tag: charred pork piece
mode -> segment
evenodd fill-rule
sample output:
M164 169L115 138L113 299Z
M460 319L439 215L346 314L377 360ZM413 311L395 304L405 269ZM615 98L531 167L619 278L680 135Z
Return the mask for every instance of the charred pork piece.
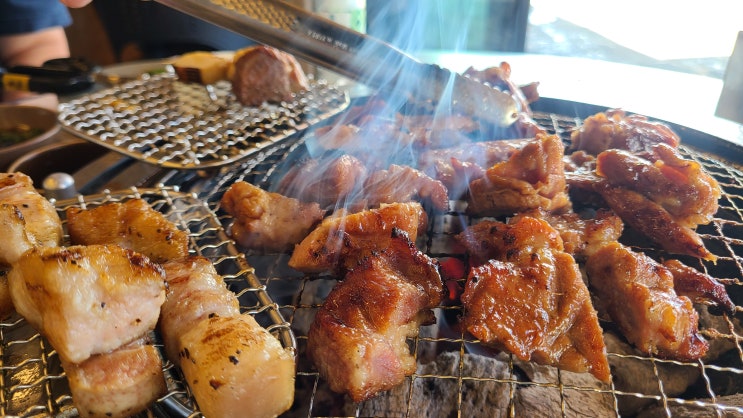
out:
M300 162L289 169L278 185L277 192L282 195L297 199L303 202L315 202L322 208L334 208L345 207L348 200L356 198L368 173L367 168L358 158L348 155L342 155L334 158L309 159Z
M232 89L239 102L247 106L258 106L265 102L279 103L283 101L291 101L295 93L309 89L309 84L305 74L295 57L289 54L267 46L259 45L239 50L235 54L229 76L232 83Z
M598 191L611 209L627 224L640 232L656 243L667 252L671 253L688 255L712 261L716 260L716 256L707 250L700 236L692 229L678 224L675 220L665 209L642 194L631 190L619 187L614 187L603 181L595 184L593 189Z
M122 203L110 203L91 209L69 208L66 212L71 243L78 245L107 244L116 244L124 248L133 250L146 256L156 262L162 262L188 255L188 234L180 230L161 213L152 208L149 204L142 199L132 199Z
M291 268L307 273L318 273L334 271L343 272L354 267L358 261L389 246L391 241L391 233L394 228L404 231L413 242L417 239L418 233L427 224L427 216L419 202L386 204L377 209L372 209L352 214L348 214L341 210L326 218L300 243L296 246L288 263Z
M665 209L674 220L682 226L693 228L701 224L708 224L718 209L718 201L721 195L721 189L716 180L702 169L698 162L683 159L676 150L664 144L651 147L653 160L641 158L623 150L608 150L598 155L596 173L606 179L610 185L629 189L642 194Z
M201 411L206 417L275 417L287 410L292 404L294 396L295 362L291 349L282 347L281 343L249 314L240 314L237 296L229 291L209 260L193 256L168 262L164 266L169 287L159 326L164 338L166 351L171 358L177 353L175 364L180 367Z
M438 149L433 149L422 152L418 159L418 166L420 170L443 183L448 188L450 199L456 199L462 197L469 187L470 181L484 176L485 169L508 159L513 154L522 148L534 139L517 139L515 140L504 140L467 143L457 147Z
M731 315L735 312L735 305L730 298L724 285L712 277L684 264L677 260L667 260L662 263L672 274L676 293L687 297L696 303L708 303L721 308Z
M604 246L589 257L585 266L592 290L602 306L630 343L646 354L683 361L691 361L699 359L707 352L709 345L698 332L698 315L688 297L677 295L674 289L674 278L670 270L644 254L635 252L617 242Z
M386 170L375 171L368 176L364 183L364 191L363 195L369 206L375 207L381 204L386 204L400 202L420 201L435 211L442 212L448 210L449 204L447 189L440 181L431 178L422 172L407 166L393 165Z
M115 245L92 245L63 248L37 248L25 253L13 266L8 276L11 296L17 311L36 329L47 338L58 353L62 361L69 363L80 363L95 354L108 352L134 340L155 328L165 296L165 280L162 268L142 255Z
M571 134L571 151L582 150L594 155L610 149L619 149L628 151L640 157L645 157L652 153L653 146L660 144L666 144L676 149L680 143L680 138L671 128L662 123L650 121L644 116L635 114L627 115L623 110L613 109L605 112L598 113L585 119L582 126Z
M94 355L80 364L64 363L62 365L68 380L73 400L80 416L86 418L120 418L129 417L141 412L167 392L161 356L156 347L142 340L140 340L108 353Z
M443 286L436 262L419 251L403 231L392 229L387 245L379 251L364 258L334 287L317 313L308 333L307 354L334 392L346 393L356 402L367 400L378 393L395 387L416 370L416 360L410 352L407 339L418 335L420 325L432 322L433 314L430 310L441 302Z
M567 191L563 159L564 145L557 135L538 135L534 140L515 153L506 161L494 165L487 170L484 177L471 181L467 212L475 216L491 216L510 215L532 209L540 208L552 212L570 209L570 202Z
M463 320L465 329L484 343L512 353L522 360L555 366L574 372L589 372L602 381L610 381L610 374L602 333L588 290L582 280L579 268L572 256L564 252L560 236L546 221L524 215L510 225L492 221L483 221L458 236L475 260L489 260L470 269L462 298L465 314Z
M291 249L305 238L312 228L320 222L324 214L317 203L303 203L296 199L283 196L279 194L265 191L260 188L243 181L238 181L231 185L221 198L221 207L235 219L229 234L242 246L246 248L264 251L286 251Z
M542 219L548 222L552 228L558 231L563 242L564 251L570 254L578 260L584 260L605 244L618 241L623 231L623 224L621 219L609 210L599 209L591 216L582 216L572 211L559 214L552 214L539 210L535 210L519 214L509 219L509 223L515 222L520 218L526 216Z
M30 176L20 173L0 173L0 218L0 224L11 229L6 230L12 235L5 235L0 246L0 265L9 265L31 247L36 246L56 247L61 244L63 233L61 221L53 205L35 190Z

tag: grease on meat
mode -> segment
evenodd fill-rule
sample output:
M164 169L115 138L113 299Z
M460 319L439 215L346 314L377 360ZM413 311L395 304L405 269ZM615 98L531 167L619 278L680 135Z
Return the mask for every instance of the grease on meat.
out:
M442 283L436 263L417 249L404 232L394 229L388 246L376 253L362 259L332 290L317 313L308 333L307 353L333 391L347 394L356 402L367 400L380 392L397 386L416 369L416 361L410 352L406 339L417 335L422 324L430 322L434 314L429 310L440 303L442 296Z
M249 249L255 249L267 251L283 251L291 249L295 244L299 243L322 218L324 213L317 203L303 203L295 199L283 196L277 193L267 192L260 188L243 181L237 181L224 194L221 199L222 206L226 212L233 216L234 220L230 233L233 238L242 246Z
M493 221L484 221L469 228L458 236L476 262L485 262L471 268L461 300L466 311L463 320L465 328L484 343L506 350L523 360L560 367L573 372L589 372L602 381L609 381L610 374L602 332L589 292L582 280L579 268L573 257L564 251L559 233L543 220L524 215L509 225Z

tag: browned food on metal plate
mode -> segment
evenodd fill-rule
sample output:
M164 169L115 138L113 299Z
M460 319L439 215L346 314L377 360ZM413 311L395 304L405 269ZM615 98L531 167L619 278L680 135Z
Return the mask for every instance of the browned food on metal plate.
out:
M506 161L496 164L486 170L485 177L470 181L467 212L476 216L491 216L510 215L532 209L540 208L552 212L569 209L571 205L567 192L563 161L564 145L557 135L538 135L534 140L515 153Z
M372 209L348 215L343 209L324 219L301 243L296 246L288 263L290 267L306 273L317 273L333 271L344 271L355 266L358 261L389 246L391 241L391 233L394 228L404 231L413 242L417 239L418 231L424 229L427 223L427 216L419 202L386 204L377 209Z
M286 251L291 249L305 238L312 228L319 223L325 213L317 203L303 203L296 199L266 191L245 181L237 181L223 195L221 199L222 208L233 217L234 221L229 232L232 238L245 248L266 251Z
M284 348L279 341L250 315L243 314L228 317L212 316L198 323L181 335L179 342L180 366L202 414L207 417L237 418L248 417L265 418L278 416L290 408L294 400L295 376L295 361L291 348Z
M205 258L197 256L192 256L186 258L167 262L162 265L166 274L167 288L165 301L162 306L158 326L163 342L167 358L175 364L179 363L178 348L178 339L185 331L190 329L197 323L211 316L216 315L226 317L240 314L239 303L234 293L229 290L221 276L217 273L211 261Z
M63 362L80 363L95 354L108 352L134 340L155 328L165 296L165 279L163 269L142 255L115 245L92 245L61 248L36 248L27 252L15 263L8 276L11 296L17 311L36 329L47 338Z
M714 278L710 276L684 264L677 260L666 260L661 264L670 271L673 277L674 285L674 289L677 294L685 296L689 298L696 303L706 303L723 308L727 313L731 314L735 312L735 305L730 298L724 285Z
M68 381L73 400L80 417L89 418L108 418L129 417L141 412L167 392L161 357L156 347L141 340L108 353L94 355L80 364L62 363Z
M67 226L71 242L76 245L109 244L116 244L124 248L133 250L146 256L156 262L163 262L167 260L179 258L188 255L188 234L180 229L160 212L154 209L145 200L137 198L122 203L114 201L92 209L85 209L73 207L66 210Z
M368 206L375 207L381 204L389 203L419 201L437 211L442 212L448 210L449 204L447 189L440 181L431 178L420 171L407 166L393 164L386 170L375 171L368 176L364 182L363 196Z
M278 340L249 314L241 314L237 296L226 287L225 282L208 259L196 256L170 261L164 265L168 287L159 325L168 358L180 367L201 411L208 417L274 417L287 410L294 401L295 362L291 348L284 348Z
M613 186L626 188L642 194L662 207L681 226L693 228L701 224L708 224L718 209L718 201L721 195L720 186L714 178L703 170L698 162L684 159L674 148L664 144L652 146L652 160L642 158L622 150L607 150L598 155L597 160L596 173Z
M309 89L309 83L302 68L294 56L287 53L268 46L259 45L246 48L235 53L229 75L232 83L232 89L239 102L247 106L258 106L265 102L274 102L291 101L295 93Z
M601 328L587 288L582 280L579 268L573 257L564 251L559 233L543 220L523 215L513 223L505 224L494 221L483 221L461 233L459 238L476 260L488 260L470 269L464 292L461 297L465 312L462 323L469 332L484 343L512 353L522 360L555 366L574 372L589 372L602 381L610 381L610 372Z
M333 391L348 394L354 402L361 402L402 383L405 377L415 372L416 362L409 349L407 339L418 335L420 326L431 321L433 317L431 309L441 302L443 285L435 262L417 249L404 232L394 229L388 246L376 253L362 259L332 290L317 313L308 333L307 354Z
M5 235L0 244L0 264L8 265L32 246L45 246L54 247L61 244L63 235L62 223L53 205L36 190L30 177L22 173L0 173L0 205L4 206L0 214L0 225L11 228L7 231L13 235Z
M363 182L369 172L364 164L357 158L346 154L332 158L309 159L302 161L291 167L283 177L277 188L277 192L285 196L292 197L304 202L315 202L323 208L329 207L338 208L346 207L348 201L358 199Z
M639 156L647 155L653 146L659 144L666 144L676 149L680 143L680 138L669 126L660 122L650 121L647 117L636 114L627 115L624 111L617 109L612 109L592 115L584 120L582 126L571 134L571 151L583 150L594 156L609 149L619 149L628 151Z
M646 354L683 361L697 360L707 352L709 344L698 332L698 314L688 297L677 295L674 289L674 279L670 270L644 254L635 252L619 243L612 243L604 246L589 257L585 266L591 287L600 304L630 343Z

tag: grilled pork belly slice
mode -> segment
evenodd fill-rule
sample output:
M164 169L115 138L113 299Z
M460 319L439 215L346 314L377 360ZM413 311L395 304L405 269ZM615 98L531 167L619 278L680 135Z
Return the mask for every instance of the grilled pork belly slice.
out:
M180 336L190 329L197 323L213 315L228 317L240 314L239 303L234 293L227 289L225 282L208 259L201 257L194 256L163 263L166 276L167 288L165 301L162 307L159 322L159 328L168 359L175 364L179 364L178 343Z
M288 263L291 268L307 273L318 273L352 268L358 261L370 254L388 247L390 243L393 227L404 231L412 241L416 240L419 229L424 228L428 219L419 202L385 204L377 209L372 209L352 214L348 214L341 210L326 218L300 243L296 246Z
M601 112L586 118L580 128L571 133L571 151L582 150L595 156L609 149L617 149L626 150L638 156L648 155L655 144L666 144L674 148L678 147L680 143L680 138L672 129L663 123L650 121L645 116L634 114L630 115L619 109L612 109L605 112Z
M133 250L146 256L156 262L162 262L188 255L188 234L184 231L180 230L161 213L153 208L142 199L132 199L123 203L113 202L92 209L70 208L66 210L68 232L72 243L78 245L105 244L116 244L124 248Z
M537 208L553 212L570 209L570 202L567 192L563 161L564 145L557 135L538 135L535 140L516 152L506 161L497 164L487 169L484 177L471 181L467 212L475 216L492 216L509 215Z
M271 417L279 415L290 407L294 398L295 361L291 349L282 347L281 343L269 332L258 324L252 316L240 313L237 296L226 288L225 284L208 259L194 256L172 261L164 264L168 285L167 299L163 305L159 327L168 357L180 367L201 411L208 417Z
M3 239L0 240L0 266L4 265L9 266L20 258L27 251L35 247L34 239L30 235L24 218L22 213L18 207L10 204L2 203L0 206L0 228L3 232Z
M160 354L155 347L141 340L108 353L94 355L79 364L63 363L62 365L68 380L74 404L82 418L106 418L129 417L142 411L167 392Z
M258 45L236 51L228 76L232 83L232 90L240 103L247 106L258 106L265 102L278 103L284 101L291 101L294 94L309 89L309 84L306 76L300 65L294 56L274 48L262 45Z
M8 276L11 296L17 311L36 329L46 337L59 354L61 360L68 363L80 363L95 354L108 352L136 339L155 327L165 295L165 279L163 269L142 255L115 245L92 245L63 248L36 248L25 253L13 266Z
M275 417L289 409L294 401L295 362L291 349L282 347L279 341L249 315L245 314L228 317L213 316L197 323L179 338L180 367L200 409L206 417L257 417Z
M25 223L25 228L29 238L34 246L45 246L54 247L60 245L63 235L61 221L53 205L45 198L37 192L30 177L22 173L0 173L0 204L15 206L20 212ZM4 257L0 253L0 264Z
M591 287L599 302L630 343L646 354L684 361L691 361L699 359L707 352L709 345L698 332L698 315L688 297L677 295L674 289L674 279L671 271L644 254L635 252L619 243L611 243L604 246L589 257L585 266Z
M407 344L407 338L416 336L422 324L430 321L432 317L431 309L441 302L443 287L436 263L418 250L403 231L393 230L389 244L378 252L363 259L334 287L317 313L308 333L307 354L334 392L346 393L356 402L367 400L380 392L395 387L416 370L416 362Z
M610 373L601 328L587 288L582 280L579 268L573 257L563 251L562 241L558 233L544 220L523 216L510 225L492 221L484 221L461 233L459 238L475 259L488 261L471 269L461 298L465 311L463 322L466 330L483 342L508 351L523 360L560 367L573 372L589 372L602 381L610 381Z
M322 218L324 214L317 203L303 203L296 199L283 196L279 194L265 191L244 181L237 181L223 195L221 200L222 208L235 219L230 231L231 236L242 246L246 248L267 251L284 251L292 248L306 237L310 231Z

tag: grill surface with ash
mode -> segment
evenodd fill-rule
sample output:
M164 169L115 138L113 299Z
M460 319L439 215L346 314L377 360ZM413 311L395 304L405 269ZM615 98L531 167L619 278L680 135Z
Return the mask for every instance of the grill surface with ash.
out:
M493 352L457 328L457 318L462 315L462 307L456 304L435 308L438 324L421 328L421 335L409 342L419 364L416 373L397 388L362 404L353 404L346 397L331 393L305 356L307 332L315 313L336 281L332 276L304 276L286 266L289 254L247 254L247 258L294 331L298 349L297 393L295 403L286 416L386 416L390 417L509 416L551 417L556 416L743 416L743 331L739 322L740 306L734 316L713 316L701 305L700 330L711 343L711 355L697 362L685 363L648 357L631 348L609 322L602 322L612 373L612 383L604 384L585 374L578 374L524 362L504 353ZM720 208L712 223L697 229L707 246L719 259L716 264L685 257L676 258L721 280L738 306L742 304L741 283L743 279L743 173L722 157L692 146L687 142L680 148L683 155L698 162L718 180L723 190ZM220 196L235 181L244 180L270 190L281 177L287 162L305 154L304 137L296 141L273 148L209 181L201 190L200 195L215 211L227 226L232 220L219 209ZM463 254L451 254L453 236L472 221L463 213L463 202L452 202L452 212L430 218L427 233L417 242L422 251L444 262L449 257L463 258ZM571 131L589 114L573 117L538 111L534 116L538 123L567 142ZM623 242L654 257L667 256L630 232L623 238ZM706 146L713 146L716 138L707 138Z

